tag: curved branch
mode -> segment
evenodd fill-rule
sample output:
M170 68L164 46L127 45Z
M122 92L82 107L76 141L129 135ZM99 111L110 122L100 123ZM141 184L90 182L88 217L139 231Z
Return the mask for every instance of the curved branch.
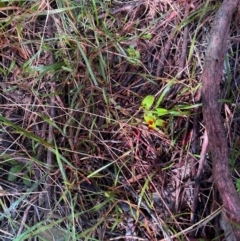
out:
M240 229L236 229L239 224L240 226L240 199L237 193L230 174L229 161L229 152L226 137L218 103L219 84L221 79L224 59L224 55L226 54L227 39L233 14L237 7L240 0L225 0L217 12L212 30L211 36L206 55L202 78L202 91L203 113L206 128L209 140L209 146L212 154L213 166L213 172L214 180L221 196L226 212L228 218L233 227L235 236L237 240L240 240Z

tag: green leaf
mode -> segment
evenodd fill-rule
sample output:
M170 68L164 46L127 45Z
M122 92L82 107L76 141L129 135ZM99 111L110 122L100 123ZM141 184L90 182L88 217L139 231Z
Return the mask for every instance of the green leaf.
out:
M9 182L12 182L16 180L16 176L14 174L10 173L7 178Z
M177 105L177 108L183 110L191 109L196 108L202 106L202 103L198 103L200 104L186 105Z
M161 108L156 108L155 110L154 108L154 112L157 116L161 116L169 114L169 111L167 109Z
M154 102L155 97L153 96L155 95L148 95L142 100L141 105L142 106L146 109L149 110L152 106Z
M23 165L18 165L11 167L11 168L9 172L15 174L15 173L19 173L22 172L23 168Z
M240 179L237 179L236 186L238 194L240 194Z
M30 186L31 185L31 181L29 175L25 173L23 176L23 182L26 186Z
M173 116L181 116L188 115L191 113L186 111L184 112L176 110L169 110L169 114Z
M157 119L156 122L156 126L158 126L162 127L166 125L166 121L165 121L161 119Z
M18 173L20 173L22 171L23 167L23 165L17 165L12 167L11 166L8 177L8 181L12 182L16 180L16 178L17 178L15 174Z

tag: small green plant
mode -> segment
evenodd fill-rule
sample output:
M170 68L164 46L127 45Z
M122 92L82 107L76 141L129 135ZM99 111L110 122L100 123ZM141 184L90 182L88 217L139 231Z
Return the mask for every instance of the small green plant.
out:
M170 110L163 108L159 107L163 98L166 93L167 92L163 92L161 96L159 98L156 104L154 105L155 100L155 96L153 95L148 95L142 100L141 104L141 108L142 108L144 113L143 117L145 122L147 123L149 128L151 129L155 129L158 127L163 127L166 125L166 121L160 118L163 116L181 116L188 115L191 113L190 112L185 110L190 109L197 107L200 104L196 105L177 105L171 109Z
M152 39L152 34L148 33L143 35L142 36L143 39L148 40Z
M131 44L127 50L128 55L129 57L128 61L134 65L138 66L139 64L140 66L140 53L137 49L136 51L135 47L132 45Z

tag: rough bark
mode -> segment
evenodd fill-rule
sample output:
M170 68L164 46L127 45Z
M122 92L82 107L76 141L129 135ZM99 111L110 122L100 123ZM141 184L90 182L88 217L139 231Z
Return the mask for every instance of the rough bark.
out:
M240 224L240 199L237 193L230 174L229 161L229 152L226 135L218 104L219 84L221 79L223 67L224 57L226 53L227 39L233 14L239 4L239 0L225 0L217 12L212 30L211 36L206 55L202 78L202 91L203 113L205 125L209 140L209 145L212 156L213 166L213 174L215 183L221 196L226 213L226 215L233 227L236 240L240 240L240 230L235 226Z

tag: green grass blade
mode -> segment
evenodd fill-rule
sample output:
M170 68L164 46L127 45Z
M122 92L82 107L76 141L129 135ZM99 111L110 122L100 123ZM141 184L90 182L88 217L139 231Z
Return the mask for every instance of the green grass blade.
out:
M165 87L163 91L157 101L155 108L158 108L162 102L163 99L167 93L170 89L172 85L176 82L176 78L173 78Z
M24 135L24 136L36 141L48 148L52 148L53 147L50 143L39 137L26 130L10 121L1 115L0 116L0 123L2 123L4 125L11 127L16 131L21 134Z

